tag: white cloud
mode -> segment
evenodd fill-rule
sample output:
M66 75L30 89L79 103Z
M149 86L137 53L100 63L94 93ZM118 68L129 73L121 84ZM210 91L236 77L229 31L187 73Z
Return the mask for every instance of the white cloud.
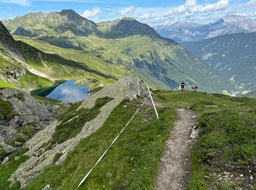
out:
M183 5L178 6L180 7L174 8L164 13L164 17L166 17L176 14L181 14L185 12L186 11L186 7Z
M129 6L131 7L128 7L124 9L122 9L118 11L120 15L121 14L122 16L126 16L125 15L133 13L136 9L134 6Z
M256 0L251 0L245 4L244 7L247 8L251 8L255 6L256 6Z
M190 9L193 9L197 6L196 1L197 0L186 0L185 6L188 12L190 12Z
M23 6L27 6L31 5L31 2L27 0L0 0L0 3L9 3L21 5Z
M186 9L187 8L183 5L179 6L178 8L174 8L175 13L178 13L179 14L185 11Z
M154 19L155 18L152 14L146 13L141 15L140 14L139 19L143 19L147 20L150 19Z
M205 5L207 6L197 5L196 0L187 0L185 4L186 10L187 12L192 13L200 12L215 11L222 10L228 7L229 3L229 0L219 0L218 2L211 4Z
M238 4L235 5L230 8L229 15L233 14L234 15L241 15L246 14L248 18L253 18L255 17L256 7L256 0L251 0L246 3L242 3Z
M89 9L85 11L83 11L85 12L81 15L86 18L91 18L96 16L100 14L101 13L101 9L98 7L94 7L94 8L90 10L91 9Z
M251 4L255 5L256 4L256 0L251 0L246 4Z
M164 14L165 18L166 17L177 14L181 14L185 13L187 15L191 15L191 13L206 12L215 11L219 11L228 8L229 4L229 0L219 0L218 2L210 4L204 6L200 5L198 5L196 0L186 0L186 3L183 5L178 6L180 7L174 8L173 8ZM251 0L254 1L256 0Z

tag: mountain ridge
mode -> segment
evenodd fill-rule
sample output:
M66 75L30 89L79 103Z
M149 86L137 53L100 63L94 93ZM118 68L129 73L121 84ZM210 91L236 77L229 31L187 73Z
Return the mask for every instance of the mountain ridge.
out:
M33 22L29 20L25 20L30 16L24 16L25 21L23 22L21 17L11 20L5 22L10 31L15 32L18 27L22 27L26 31L33 34L33 39L36 44L43 40L48 42L53 45L65 48L75 49L84 52L89 52L108 63L114 65L119 65L123 66L134 74L148 81L153 88L168 89L178 89L180 81L186 80L189 87L196 85L201 87L200 90L210 92L220 92L225 93L233 91L233 86L212 71L197 59L189 52L174 41L160 36L156 31L147 25L130 18L125 18L117 21L101 23L97 25L93 25L91 32L83 33L84 29L79 26L74 25L73 20L69 21L64 15L71 15L72 19L78 17L78 20L88 20L83 18L71 10L65 10L61 13L49 13L44 16L44 20L40 19L41 12L38 17L34 16L34 19L39 18L34 26L30 25L26 26L22 23ZM39 25L42 29L38 30Z
M171 38L181 43L184 42L189 42L198 41L215 37L226 34L242 33L240 32L247 33L256 32L256 20L254 19L250 19L243 16L233 15L229 15L225 17L220 19L215 22L208 24L185 23L176 23L169 25L156 26L155 28L158 33L165 37Z

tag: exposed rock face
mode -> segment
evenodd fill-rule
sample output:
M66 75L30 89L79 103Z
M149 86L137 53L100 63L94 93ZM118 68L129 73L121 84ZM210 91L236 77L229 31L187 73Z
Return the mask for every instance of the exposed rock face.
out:
M7 142L13 139L17 136L17 131L14 127L10 126L6 126L0 125L0 143L5 142Z
M24 92L18 90L12 89L2 89L4 90L0 90L2 100L8 101L12 104L13 108L13 110L16 114L16 116L9 123L9 125L17 128L18 127L23 126L30 123L37 123L42 127L47 125L51 122L50 121L54 120L53 115L48 109L48 107L42 103L38 101L28 94Z
M56 154L63 154L55 164L62 164L65 159L67 155L79 142L83 138L87 137L101 127L107 119L114 108L120 104L123 100L127 98L131 100L137 97L138 91L137 81L130 78L124 78L115 83L114 85L106 87L94 94L87 100L86 99L78 109L83 108L90 108L94 106L95 102L98 98L107 97L113 98L112 100L100 108L100 112L97 117L90 121L86 122L82 130L76 137L69 139L64 142L60 144L56 144L52 149L48 150L42 145L49 141L52 137L55 131L57 125L57 121L48 126L43 130L39 132L31 139L25 144L30 150L25 154L31 158L21 165L13 174L10 179L13 183L15 180L20 181L21 187L25 187L29 183L40 173L42 172L44 168L48 167L52 164L54 164L54 158Z
M0 90L0 100L9 103L8 111L13 113L7 119L3 116L0 117L0 147L5 153L5 155L11 154L13 152L23 144L20 142L16 142L15 140L18 136L25 140L30 138L17 130L21 129L21 128L28 125L32 126L32 130L37 131L47 126L55 120L58 114L56 108L50 105L46 105L40 102L28 94L22 91L11 89L5 88ZM13 147L10 147L5 144L11 141L15 141Z

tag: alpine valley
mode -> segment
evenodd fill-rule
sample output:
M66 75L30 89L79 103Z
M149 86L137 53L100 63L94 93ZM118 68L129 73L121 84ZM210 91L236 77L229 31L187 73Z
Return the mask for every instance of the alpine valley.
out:
M217 72L222 74L222 76L237 85L237 89L243 96L247 96L256 97L256 74L255 76L256 68L256 56L255 52L256 46L256 33L251 33L247 34L241 33L236 34L229 34L216 37L204 40L197 42L192 42L182 43L184 47L188 49L192 52L204 62L213 68Z
M79 84L85 84L93 88L111 83L117 79L126 76L137 76L148 83L154 89L177 89L182 80L186 81L189 88L194 85L199 86L200 90L207 92L230 93L235 91L235 86L220 75L215 73L212 69L200 61L187 50L172 40L162 37L154 31L154 29L131 18L124 18L120 20L98 23L97 24L87 19L82 17L72 10L64 10L60 12L46 13L32 13L12 20L2 21L8 30L5 31L2 24L2 31L9 36L9 45L2 40L2 48L1 52L10 52L7 54L1 54L5 64L1 64L3 69L2 80L6 82L13 83L4 73L8 73L7 68L20 67L24 68L23 75L19 77L15 82L24 88L33 89L40 87L48 87L53 85L58 80L76 79ZM35 79L33 84L29 83L29 77ZM15 40L8 34L8 31L13 35Z

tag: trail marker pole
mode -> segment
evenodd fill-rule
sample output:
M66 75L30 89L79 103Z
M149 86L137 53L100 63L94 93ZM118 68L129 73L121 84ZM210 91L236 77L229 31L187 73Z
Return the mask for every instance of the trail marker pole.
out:
M159 119L159 117L155 104L151 94L151 90L150 92L148 85L146 85L148 92L150 98L155 112L157 119Z
M137 78L138 93L138 97L139 96L141 95L140 90L140 82L138 77Z

